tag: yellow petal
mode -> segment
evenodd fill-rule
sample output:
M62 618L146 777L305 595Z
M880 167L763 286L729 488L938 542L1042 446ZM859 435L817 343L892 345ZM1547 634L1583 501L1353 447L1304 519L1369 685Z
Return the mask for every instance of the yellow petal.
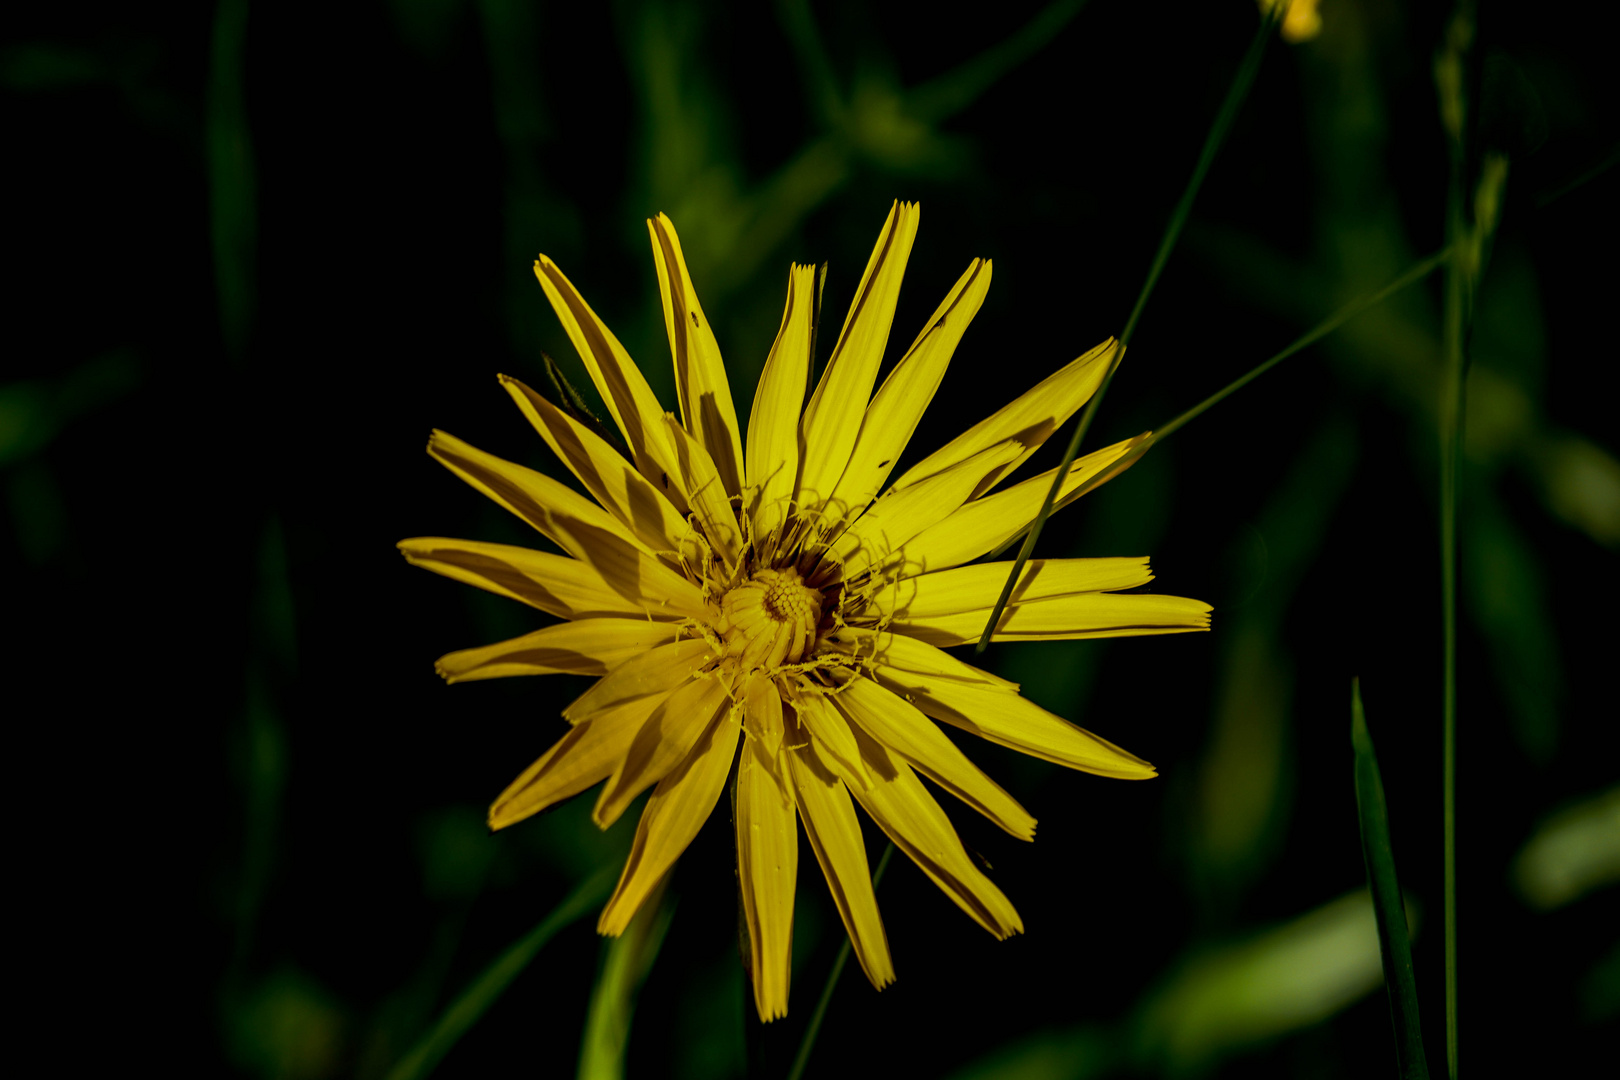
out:
M663 410L641 372L609 328L602 322L556 265L542 254L533 268L554 310L584 362L604 402L632 452L637 470L682 511L686 510L684 494L675 487L674 456L666 440L662 422Z
M767 759L773 760L781 746L784 728L783 703L775 682L768 677L756 676L746 680L743 698L745 733L762 745Z
M959 680L907 671L884 664L880 658L874 669L878 681L913 702L923 713L1009 748L1071 768L1122 779L1144 779L1157 775L1152 765L1025 699L1013 691ZM916 647L927 649L927 645L916 643ZM895 640L909 640L897 634Z
M904 273L921 215L917 204L894 203L866 267L837 342L803 418L804 452L798 498L802 512L810 514L820 507L832 493L849 461L887 342Z
M689 528L681 513L611 445L518 380L502 375L501 383L553 451L581 481L592 496L622 524L630 536L654 554L677 552Z
M920 462L895 481L893 488L898 490L919 482L1005 439L1015 438L1027 448L1014 467L1020 463L1090 398L1106 374L1114 352L1114 341L1110 338L1069 364ZM991 477L984 490L1000 477Z
M713 460L727 495L739 495L742 458L739 426L721 355L710 325L701 308L685 264L678 235L671 220L662 213L647 222L658 272L666 327L672 351L681 416L686 428Z
M933 722L908 702L867 678L857 676L850 678L830 700L843 716L877 742L1013 835L1024 840L1033 840L1036 820L1003 789L977 768Z
M806 834L824 874L856 956L869 980L880 990L894 981L895 973L875 897L860 827L846 786L823 761L816 744L806 740L786 754L795 799Z
M677 688L654 709L635 736L599 797L593 812L593 820L604 829L611 825L640 793L675 769L721 713L731 708L726 686L719 678L693 678Z
M796 489L799 460L799 417L808 378L813 321L819 300L814 266L796 264L790 269L788 293L781 327L764 366L753 404L748 432L744 507L753 519L755 544L758 548L784 523L788 503Z
M933 646L902 635L863 628L845 626L823 639L829 649L876 663L907 677L942 679L1013 691L1019 689L1017 684L967 664Z
M715 807L731 768L740 728L736 713L727 709L677 769L659 781L643 812L629 858L614 893L599 918L598 932L612 937L622 933L650 891L684 851Z
M975 259L928 321L913 345L886 378L865 412L853 451L835 490L832 502L846 513L859 511L875 497L894 468L938 387L953 354L971 320L979 310L991 280L991 262Z
M986 619L1015 563L1009 561L979 564L905 578L887 584L873 595L869 606L876 611L909 619L983 609ZM1009 602L1018 604L1078 593L1129 589L1152 581L1147 558L1101 558L1030 560L1026 564Z
M671 416L666 416L684 487L687 492L692 513L701 527L713 553L721 559L729 571L741 557L742 537L737 517L723 481L707 451Z
M1150 594L1085 593L1007 606L991 639L995 641L1062 640L1191 632L1209 630L1211 606L1190 598ZM946 648L978 640L990 615L990 605L977 610L930 616L901 615L889 625L894 632Z
M910 857L958 906L1000 940L1023 930L1019 915L1001 891L978 869L963 847L947 816L904 761L897 760L875 741L856 730L856 736L874 783L864 788L844 780L849 791L898 848Z
M520 517L569 553L593 566L615 591L647 608L661 604L685 616L702 618L708 613L700 588L641 548L626 532L625 527L596 505L552 478L486 453L444 432L435 431L428 447L430 454L475 488Z
M585 562L569 557L515 546L439 537L423 537L404 540L397 545L409 563L568 619L622 615L668 621L685 617L668 607L661 598L645 598L645 604L628 598L611 588L601 574Z
M436 670L450 683L520 675L567 673L600 676L644 652L674 641L679 629L667 623L656 623L634 618L593 618L553 625L501 643L449 653L436 662Z
M488 820L490 829L502 829L579 793L609 777L637 731L661 699L647 696L599 713L572 728L498 797L490 808Z
M849 583L874 566L880 566L908 542L961 507L986 477L1004 471L1021 455L1021 446L1010 440L990 448L904 490L887 492L833 542L830 549L842 566L842 579Z
M857 783L869 783L855 738L842 714L829 703L825 693L808 688L794 695L793 704L797 722L805 737L815 742L823 756L837 763L843 774L854 778Z
M563 711L564 717L576 723L599 711L631 699L671 691L701 670L713 658L709 642L699 638L681 641L651 649L616 667Z
M798 837L794 804L778 775L779 761L773 761L757 741L744 739L738 764L735 817L738 881L748 935L749 958L756 1007L761 1020L766 1022L786 1015L789 986L794 894L796 879Z
M1057 471L1053 469L997 493L976 498L912 539L882 568L885 575L908 576L955 567L987 553L1025 529L1037 515ZM1103 448L1075 461L1054 504L1054 511L1063 508L1084 492L1114 477L1138 460L1150 433Z

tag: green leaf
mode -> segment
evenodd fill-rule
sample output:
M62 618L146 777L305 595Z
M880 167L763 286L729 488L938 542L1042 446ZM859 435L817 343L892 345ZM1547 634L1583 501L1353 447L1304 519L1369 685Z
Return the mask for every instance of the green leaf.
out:
M1407 1080L1428 1080L1429 1075L1422 1044L1408 926L1396 874L1384 791L1374 748L1365 720L1358 679L1352 682L1352 735L1355 785L1363 852L1373 901L1384 974L1394 1028L1399 1075Z
M618 868L610 865L601 869L575 888L558 906L530 931L501 954L441 1015L430 1032L397 1063L388 1075L388 1080L418 1080L429 1075L445 1055L497 1000L551 938L605 900L618 874Z

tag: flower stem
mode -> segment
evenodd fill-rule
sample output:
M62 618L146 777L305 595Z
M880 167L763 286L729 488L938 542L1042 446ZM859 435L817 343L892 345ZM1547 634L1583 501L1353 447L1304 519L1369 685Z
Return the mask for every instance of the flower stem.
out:
M1200 156L1169 221L1159 247L1111 358L1109 369L1086 408L1068 444L1052 484L1032 524L974 651L983 653L995 628L1065 481L1080 446L1124 354L1148 300L1190 214L1190 210L1203 181L1256 76L1268 42L1276 29L1283 7L1264 12L1251 43L1207 135Z
M817 1005L806 1028L805 1033L788 1074L788 1080L800 1080L805 1069L837 983L852 951L850 941L846 934L835 960ZM895 849L892 841L886 848L873 875L874 892L879 885Z

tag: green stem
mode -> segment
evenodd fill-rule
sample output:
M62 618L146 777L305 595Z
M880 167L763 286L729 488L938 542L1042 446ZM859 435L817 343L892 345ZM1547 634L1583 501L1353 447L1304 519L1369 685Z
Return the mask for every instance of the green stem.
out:
M1394 860L1386 799L1375 751L1365 720L1358 679L1352 681L1352 741L1354 752L1354 779L1362 846L1380 944L1382 965L1395 1035L1398 1071L1403 1080L1429 1080L1422 1040L1409 933Z
M1066 447L1065 453L1040 510L1028 530L1024 542L974 651L983 653L1058 496L1085 436L1124 354L1148 300L1190 214L1190 210L1203 181L1257 73L1267 45L1278 24L1283 8L1279 6L1263 15L1251 43L1207 135L1200 156L1169 221L1154 260L1114 350L1107 373L1086 408Z
M788 1074L788 1080L800 1080L805 1069L839 978L851 954L851 944L847 934L841 946ZM873 887L875 892L896 849L891 841L886 848L873 875Z
M1279 352L1217 392L1152 432L1147 446L1160 441L1279 363L1323 338L1363 311L1380 303L1395 293L1424 278L1447 261L1450 253L1448 249L1434 254L1410 268L1377 292L1358 298L1345 306Z
M441 1059L478 1020L527 966L542 947L559 931L585 915L606 899L618 875L617 867L605 867L578 886L543 920L499 957L445 1010L429 1033L398 1062L388 1074L388 1080L418 1080L429 1075Z

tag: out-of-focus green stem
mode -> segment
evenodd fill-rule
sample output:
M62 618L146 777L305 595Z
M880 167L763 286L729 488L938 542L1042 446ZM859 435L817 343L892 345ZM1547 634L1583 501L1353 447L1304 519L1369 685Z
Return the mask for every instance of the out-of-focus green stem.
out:
M210 230L220 322L229 360L239 364L245 359L251 333L256 297L255 273L257 228L255 163L246 109L244 74L249 0L221 0L216 10L212 31L209 80L206 98L206 139L209 191Z
M1409 933L1394 860L1387 805L1374 746L1365 719L1358 679L1352 681L1352 741L1354 753L1354 779L1362 845L1379 938L1382 964L1395 1035L1398 1070L1403 1080L1429 1080L1422 1040Z
M1207 135L1197 163L1172 214L1146 278L1111 357L1109 369L1086 408L1066 447L1065 453L1040 510L1030 526L1012 568L976 646L976 652L984 652L1035 544L1079 450L1080 446L1124 354L1148 300L1184 226L1203 181L1259 69L1266 48L1284 9L1280 6L1263 14L1246 54Z
M800 1080L805 1069L837 983L852 951L850 941L846 935L837 955L819 1000L808 1024L788 1074L788 1080ZM892 841L886 848L873 875L873 889L879 885L895 849Z
M507 949L445 1010L429 1033L398 1062L388 1074L388 1080L417 1080L430 1074L441 1059L482 1016L555 934L586 914L606 899L618 874L617 867L605 867L574 889L558 906L527 934Z
M1444 379L1439 421L1443 661L1442 670L1443 925L1445 976L1447 1069L1450 1080L1458 1077L1456 888L1456 816L1455 812L1457 477L1463 427L1465 380L1464 334L1474 245L1469 242L1464 214L1465 130L1466 126L1465 59L1475 30L1472 0L1459 0L1433 65L1439 108L1449 159L1445 225L1449 259L1446 266L1442 332Z

